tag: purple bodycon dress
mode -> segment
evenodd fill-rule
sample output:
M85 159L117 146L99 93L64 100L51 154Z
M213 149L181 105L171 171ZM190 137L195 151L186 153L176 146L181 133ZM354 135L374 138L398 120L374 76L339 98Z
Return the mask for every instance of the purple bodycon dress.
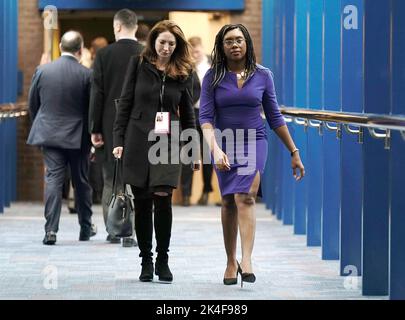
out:
M204 78L201 93L199 118L200 124L211 123L216 130L216 139L218 144L227 155L231 164L231 171L216 171L222 196L237 193L248 193L258 170L262 174L264 169L268 150L265 123L261 115L262 109L272 130L286 124L278 106L272 74L270 70L258 64L256 71L248 78L239 90L235 73L227 72L224 78L214 90L211 85L213 76L212 68L208 71Z

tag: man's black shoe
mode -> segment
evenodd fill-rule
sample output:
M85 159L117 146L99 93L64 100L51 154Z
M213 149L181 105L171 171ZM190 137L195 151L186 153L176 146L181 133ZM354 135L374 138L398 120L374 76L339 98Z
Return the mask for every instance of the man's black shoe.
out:
M183 196L182 202L182 206L183 206L187 207L190 206L190 197L188 196Z
M90 239L90 235L86 233L80 233L79 237L79 241L89 241Z
M91 236L92 236L92 228L81 228L79 236L79 241L89 241Z
M117 237L113 237L113 236L109 234L106 239L106 241L107 241L113 244L117 244L121 243L121 239Z
M141 273L139 277L139 280L142 282L151 282L153 279L153 274L154 270L153 263L151 262L143 262L142 264L142 268Z
M167 283L171 283L173 280L173 276L168 265L168 262L166 261L158 261L157 259L155 266L155 274L159 277L159 281Z
M54 245L56 242L56 233L52 231L48 232L47 231L43 240L43 244L46 245Z
M138 245L136 240L133 238L123 238L122 245L124 247L134 247Z
M208 201L208 193L206 192L204 192L201 196L199 200L198 201L198 205L205 206L207 205Z
M91 224L90 237L92 237L96 235L97 233L97 226L95 224Z
M69 207L68 206L68 210L70 214L77 214L77 210L75 208Z

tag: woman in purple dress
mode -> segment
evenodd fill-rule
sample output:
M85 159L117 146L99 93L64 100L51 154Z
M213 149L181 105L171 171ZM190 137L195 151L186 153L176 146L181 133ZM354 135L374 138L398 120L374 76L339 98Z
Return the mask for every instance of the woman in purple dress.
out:
M270 70L256 63L252 40L247 29L241 24L224 25L216 36L215 45L212 55L212 67L205 75L202 86L199 119L214 162L222 198L221 216L225 248L227 256L227 265L224 275L224 285L237 284L237 274L241 274L241 284L255 281L251 260L255 233L255 198L259 191L260 181L266 162L268 145L264 121L261 114L262 108L269 124L291 153L293 174L296 180L300 180L305 173L298 151L290 135L284 119L279 110L273 80L273 75ZM236 258L238 227L240 232L241 240L242 258L239 264ZM301 174L296 174L297 168Z

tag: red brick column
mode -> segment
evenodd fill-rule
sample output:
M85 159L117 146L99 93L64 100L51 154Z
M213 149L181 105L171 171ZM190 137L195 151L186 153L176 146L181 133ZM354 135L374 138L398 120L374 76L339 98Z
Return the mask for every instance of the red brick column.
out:
M231 23L240 23L246 26L250 33L254 43L254 47L258 64L261 63L262 53L262 34L261 30L262 26L262 0L245 0L245 10L241 13L237 14L233 13L231 15Z
M18 33L18 47L19 69L23 71L24 82L23 87L24 94L18 101L26 101L33 73L40 61L43 49L43 24L37 1L27 0L19 0ZM17 200L34 201L43 199L44 174L42 155L38 148L27 146L25 142L28 136L30 125L29 117L19 118L18 124L17 169Z

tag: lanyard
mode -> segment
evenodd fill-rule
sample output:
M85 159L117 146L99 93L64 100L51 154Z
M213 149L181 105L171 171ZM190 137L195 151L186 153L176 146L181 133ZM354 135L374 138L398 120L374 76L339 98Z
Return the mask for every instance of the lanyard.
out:
M160 112L164 111L163 110L163 100L165 89L165 83L166 77L166 73L163 73L162 82L162 84L160 90Z

